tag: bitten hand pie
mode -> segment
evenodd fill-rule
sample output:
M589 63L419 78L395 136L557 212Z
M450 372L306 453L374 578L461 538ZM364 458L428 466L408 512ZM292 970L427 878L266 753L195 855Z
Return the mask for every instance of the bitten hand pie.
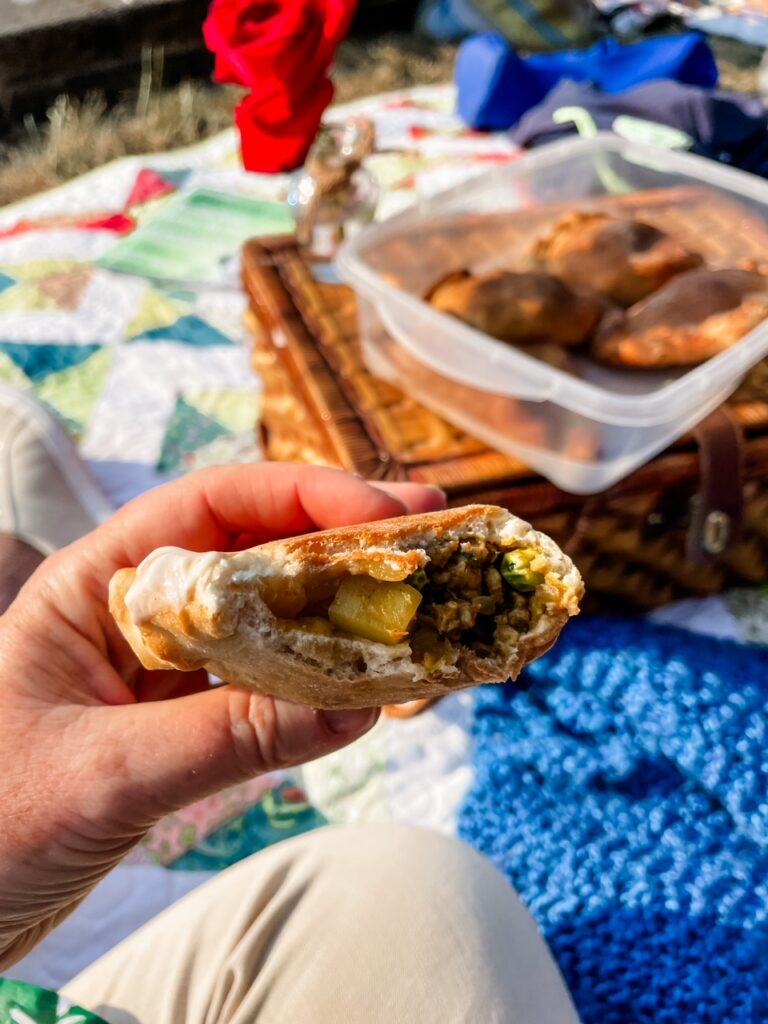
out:
M627 218L617 218L601 212L570 212L558 219L544 236L535 243L531 253L533 266L557 276L573 287L588 289L621 306L630 306L649 295L679 273L699 267L703 262L701 255L690 252L677 241L653 226Z
M351 708L400 703L440 695L474 684L516 678L523 666L552 647L569 616L576 614L583 589L579 572L553 541L500 507L475 506L332 530L266 544L240 553L194 553L168 547L151 553L137 569L121 569L110 582L110 612L146 669L207 669L228 682L320 708Z
M547 342L551 344L574 345L584 342L595 330L606 308L595 296L580 294L550 274L501 271L475 276L465 270L449 274L430 289L425 298L435 309L452 315L481 331L499 340L522 345Z
M643 368L655 368L694 365L728 349L768 316L768 278L754 272L735 269L693 271L677 277L656 293L629 311L620 322L606 322L592 344L592 354L599 361L613 365Z

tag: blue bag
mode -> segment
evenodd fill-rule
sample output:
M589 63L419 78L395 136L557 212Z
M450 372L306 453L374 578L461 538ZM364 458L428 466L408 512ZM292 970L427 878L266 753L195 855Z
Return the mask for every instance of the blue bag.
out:
M628 45L622 45L612 38L602 40L587 50L571 50L522 58L497 34L483 34L471 37L459 47L455 71L459 116L473 129L504 130L514 126L527 111L541 102L558 82L564 79L593 82L602 92L613 93L623 91L648 80L671 79L684 84L712 88L717 84L718 72L714 56L706 40L697 33L685 33L676 36L655 37Z

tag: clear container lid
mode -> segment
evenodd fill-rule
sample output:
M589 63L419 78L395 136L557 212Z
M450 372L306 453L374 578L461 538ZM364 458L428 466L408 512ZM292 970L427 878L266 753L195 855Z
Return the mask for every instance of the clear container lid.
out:
M405 212L368 229L345 244L338 257L339 274L373 304L386 330L409 352L443 376L489 392L533 401L551 401L577 413L588 409L590 416L605 423L640 427L684 418L727 385L735 388L744 374L768 353L768 322L763 323L732 347L696 367L655 371L629 370L598 365L587 355L574 355L574 374L554 367L435 310L422 299L425 282L398 263L398 240L428 237L445 219L567 204L576 209L605 208L605 198L673 189L696 189L700 210L707 210L707 192L720 220L721 235L717 239L706 223L689 225L689 235L698 237L698 249L712 266L734 265L733 258L724 259L722 234L744 241L743 259L761 252L768 263L768 182L701 157L630 142L605 132L589 139L572 139L549 145L431 198L421 200ZM471 268L480 272L508 264L515 254L503 250Z

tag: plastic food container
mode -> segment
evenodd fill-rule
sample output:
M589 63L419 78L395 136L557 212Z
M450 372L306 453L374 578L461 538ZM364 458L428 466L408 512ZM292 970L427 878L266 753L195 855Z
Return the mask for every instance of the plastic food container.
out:
M515 268L536 236L566 210L609 209L655 223L703 255L711 266L733 266L745 261L768 262L768 182L695 156L629 142L608 133L588 139L574 139L545 147L417 204L403 214L369 228L345 244L338 257L338 273L357 291L363 356L370 370L497 450L515 456L566 491L591 494L609 487L687 432L733 392L747 371L768 353L768 321L726 351L693 368L649 372L600 366L587 355L571 356L568 368L551 365L434 310L421 297L431 282L448 272L465 266L478 272L496 267Z

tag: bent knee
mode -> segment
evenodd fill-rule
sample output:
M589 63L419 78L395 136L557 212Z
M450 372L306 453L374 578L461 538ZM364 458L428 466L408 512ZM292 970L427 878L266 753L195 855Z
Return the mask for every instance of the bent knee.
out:
M380 894L390 891L427 905L450 892L457 903L471 894L506 900L515 900L514 891L489 861L463 842L431 830L396 824L363 824L347 826L330 826L303 838L309 855L327 883L334 878L348 891L373 886Z
M303 838L311 840L324 855L332 858L335 865L347 861L354 861L359 865L369 862L380 866L383 854L389 854L388 863L406 862L413 871L421 865L433 864L437 860L453 860L485 863L484 858L463 842L433 830L404 824L374 823L347 825L333 825L322 828Z

